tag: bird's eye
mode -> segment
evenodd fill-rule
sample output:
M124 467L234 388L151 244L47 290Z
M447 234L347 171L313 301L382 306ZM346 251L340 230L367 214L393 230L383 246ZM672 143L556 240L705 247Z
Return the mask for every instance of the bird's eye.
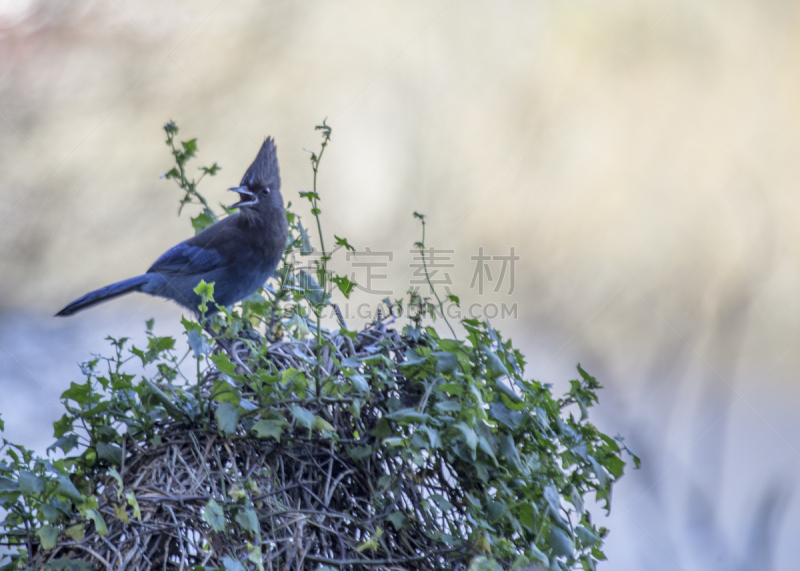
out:
M270 189L269 187L265 187L262 191L263 195L264 193L265 195L270 193Z

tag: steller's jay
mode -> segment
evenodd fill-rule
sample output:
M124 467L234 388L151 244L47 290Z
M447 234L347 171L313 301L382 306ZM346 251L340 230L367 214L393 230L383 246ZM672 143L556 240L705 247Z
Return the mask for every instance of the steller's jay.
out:
M239 210L164 253L144 274L92 291L71 303L55 315L67 316L102 302L136 291L173 300L197 313L202 299L193 291L199 282L214 283L214 298L216 306L209 306L212 312L218 307L229 306L257 291L274 272L282 257L287 239L287 221L280 189L280 179L275 145L271 137L265 140L255 159L242 178L240 186L228 189L239 193L240 201L231 207Z

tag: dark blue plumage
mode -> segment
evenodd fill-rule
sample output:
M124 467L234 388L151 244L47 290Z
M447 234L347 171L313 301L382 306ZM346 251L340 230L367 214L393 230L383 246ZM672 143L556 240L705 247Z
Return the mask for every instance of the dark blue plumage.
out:
M275 145L271 138L267 138L242 179L240 186L230 189L239 193L241 199L235 206L239 211L212 225L193 237L165 252L144 274L95 290L70 303L56 315L67 316L97 304L134 291L171 299L196 312L201 300L193 291L199 282L214 283L214 296L217 306L229 306L257 291L273 273L281 259L287 241L287 223L280 187L280 179Z

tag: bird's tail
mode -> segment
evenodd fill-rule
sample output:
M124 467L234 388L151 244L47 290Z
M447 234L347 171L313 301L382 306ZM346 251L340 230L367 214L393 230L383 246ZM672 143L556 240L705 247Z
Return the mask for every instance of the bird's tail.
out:
M149 277L145 274L115 283L93 291L81 297L69 304L55 315L58 316L68 316L95 305L134 291L141 291L142 286L149 281Z

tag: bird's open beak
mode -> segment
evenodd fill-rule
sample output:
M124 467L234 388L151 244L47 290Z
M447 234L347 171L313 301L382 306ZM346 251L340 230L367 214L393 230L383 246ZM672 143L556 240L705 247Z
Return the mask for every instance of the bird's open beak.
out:
M228 190L237 192L240 196L240 201L234 204L229 207L230 209L235 208L240 208L244 206L250 206L254 205L258 202L258 198L248 187L243 186L229 188Z

